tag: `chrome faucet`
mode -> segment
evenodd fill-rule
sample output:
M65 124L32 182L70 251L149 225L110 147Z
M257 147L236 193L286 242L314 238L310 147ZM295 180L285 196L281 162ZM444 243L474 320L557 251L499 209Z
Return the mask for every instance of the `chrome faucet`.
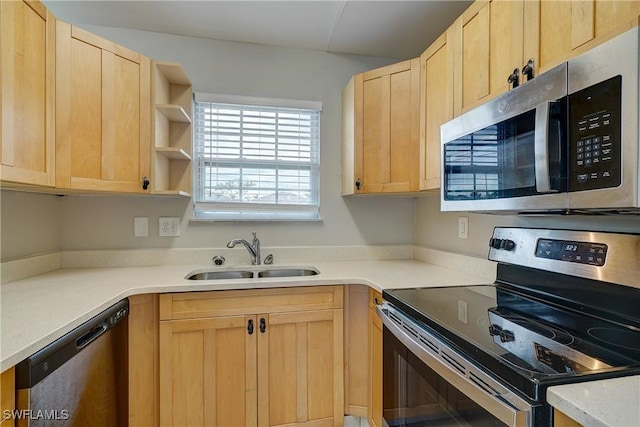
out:
M233 239L226 244L227 248L234 248L236 244L243 244L250 254L252 259L252 265L261 265L260 245L260 241L257 237L255 230L253 233L252 231L253 239L251 244L244 239Z

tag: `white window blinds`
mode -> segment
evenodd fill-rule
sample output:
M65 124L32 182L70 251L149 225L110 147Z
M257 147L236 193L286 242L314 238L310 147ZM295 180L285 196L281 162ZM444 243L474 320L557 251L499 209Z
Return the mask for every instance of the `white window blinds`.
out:
M195 144L194 148L195 218L229 220L290 219L294 220L317 219L319 214L319 128L320 104L295 101L295 107L285 106L287 102L272 99L262 100L197 94L195 102ZM252 103L234 102L247 100Z

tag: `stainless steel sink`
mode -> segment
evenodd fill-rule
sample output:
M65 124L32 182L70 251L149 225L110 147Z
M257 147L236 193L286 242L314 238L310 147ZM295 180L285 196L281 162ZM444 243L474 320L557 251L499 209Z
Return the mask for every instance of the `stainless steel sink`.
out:
M316 275L320 272L314 269L302 268L281 268L279 269L271 269L259 271L257 277L260 278L283 277L309 276Z
M245 269L235 270L197 270L188 274L185 278L189 280L222 280L256 278L280 278L289 277L310 276L319 274L319 271L311 267L281 267L279 268L257 268L254 270Z
M214 280L231 279L254 278L254 271L234 270L225 270L223 271L207 271L191 273L185 279L192 280Z

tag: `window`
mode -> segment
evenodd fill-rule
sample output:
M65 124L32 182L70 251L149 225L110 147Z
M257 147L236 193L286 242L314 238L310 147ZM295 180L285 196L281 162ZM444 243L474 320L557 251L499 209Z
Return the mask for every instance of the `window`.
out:
M194 155L195 219L244 220L313 220L319 218L319 119L322 103L311 102L248 98L222 95L195 94L195 138Z

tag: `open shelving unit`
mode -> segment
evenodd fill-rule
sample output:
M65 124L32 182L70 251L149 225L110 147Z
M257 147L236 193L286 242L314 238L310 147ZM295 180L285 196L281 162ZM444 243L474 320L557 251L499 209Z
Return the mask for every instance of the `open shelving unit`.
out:
M152 148L152 193L190 197L192 192L192 87L191 82L180 64L176 63L154 61L152 65L152 104L154 108L152 115L153 143Z

